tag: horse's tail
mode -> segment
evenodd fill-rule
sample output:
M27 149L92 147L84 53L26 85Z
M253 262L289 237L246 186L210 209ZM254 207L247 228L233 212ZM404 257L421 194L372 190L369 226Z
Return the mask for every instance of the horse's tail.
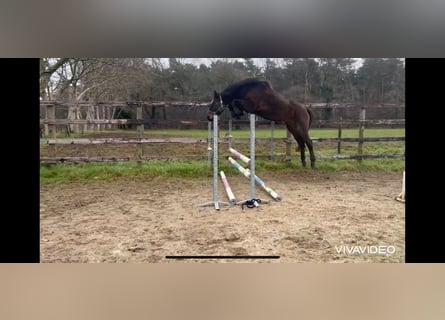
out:
M312 110L310 109L311 105L307 106L305 106L306 109L309 115L309 128L311 127L313 116Z

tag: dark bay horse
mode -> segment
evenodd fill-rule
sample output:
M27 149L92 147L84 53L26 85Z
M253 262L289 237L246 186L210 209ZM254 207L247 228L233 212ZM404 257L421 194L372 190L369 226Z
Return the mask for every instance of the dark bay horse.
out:
M271 84L267 81L263 81L255 79L246 79L229 86L219 94L215 90L213 99L209 106L209 110L207 118L209 121L213 121L213 113L220 115L227 106L231 112L232 117L239 119L245 112L255 114L263 118L271 121L284 122L287 128L297 141L301 154L301 161L303 166L306 167L305 150L306 145L310 151L311 168L315 169L315 158L312 141L309 136L309 131L312 120L312 114L309 108L302 105L291 100L288 100L278 93L273 90Z

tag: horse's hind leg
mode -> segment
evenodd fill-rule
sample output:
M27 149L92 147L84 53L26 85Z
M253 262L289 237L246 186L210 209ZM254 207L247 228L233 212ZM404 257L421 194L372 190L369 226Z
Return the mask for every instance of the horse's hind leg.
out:
M311 167L313 170L315 167L315 156L314 154L312 141L309 136L308 132L304 132L301 128L294 126L291 122L291 124L287 123L286 125L288 130L293 135L299 146L301 154L301 160L304 167L306 166L305 155L305 146L307 146L309 150L310 153Z
M305 152L305 144L306 140L304 136L305 135L302 135L300 130L294 126L292 125L287 124L286 126L289 131L293 136L297 142L299 147L301 156L301 160L303 167L306 167Z
M305 143L303 139L299 138L297 139L296 139L300 150L301 160L303 167L306 167L305 149Z
M305 153L305 146L307 146L309 150L310 154L311 166L312 169L315 169L315 156L313 148L313 144L307 132L305 133L301 132L301 130L295 129L291 126L287 126L288 129L292 134L295 138L299 146L301 154L301 160L304 167L306 166Z
M315 169L315 154L314 154L312 141L307 133L305 139L305 144L306 144L308 148L310 153L311 167L313 169Z

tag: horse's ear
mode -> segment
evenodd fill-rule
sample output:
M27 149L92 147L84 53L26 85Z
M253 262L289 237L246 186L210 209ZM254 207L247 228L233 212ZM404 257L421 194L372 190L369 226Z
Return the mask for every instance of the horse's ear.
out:
M215 98L219 99L220 95L219 94L215 89L214 92L214 98Z

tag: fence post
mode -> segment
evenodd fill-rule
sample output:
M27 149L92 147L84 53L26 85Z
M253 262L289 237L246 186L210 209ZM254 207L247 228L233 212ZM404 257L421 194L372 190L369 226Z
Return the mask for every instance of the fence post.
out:
M79 104L77 101L76 104L73 108L73 116L74 114L73 120L80 120L80 113ZM80 125L77 123L76 122L73 126L73 133L79 133L80 131ZM70 132L69 129L69 124L68 127L68 133Z
M275 148L274 141L274 135L275 125L275 121L271 121L271 130L270 147L270 160L273 161L275 160L274 153Z
M107 106L106 109L106 118L107 120L111 120L112 118L112 108L111 106ZM110 123L106 125L106 128L109 130L113 129L112 128L112 124Z
M94 108L94 117L96 120L100 120L99 107L97 104ZM97 123L95 125L95 131L100 132L100 125L101 124Z
M341 154L341 145L342 129L342 118L341 116L339 120L338 131L338 138L337 153L340 154Z
M141 164L142 160L143 152L142 144L141 140L143 139L144 129L144 124L142 123L143 124L138 124L138 134L139 142L137 145L137 152L138 164ZM143 119L142 104L140 103L138 103L137 108L137 120L141 120Z
M86 123L78 125L80 126L80 133L83 134L85 133L87 126L87 124ZM79 107L79 110L80 118L81 116L82 120L86 120L86 112L85 114L85 118L82 117L82 106ZM85 109L84 107L83 109Z
M44 133L45 137L48 137L49 135L49 125L46 123L44 123ZM45 106L45 122L48 121L48 111L49 113L48 109L48 106Z
M48 136L51 138L56 138L56 134L55 115L55 105L47 105L46 110L47 108L46 116L47 120L51 122L53 123L48 124Z
M48 105L46 108L47 111L46 116L48 121L51 122L48 126L48 134L49 138L56 138L56 134L55 113L55 105ZM48 149L50 158L51 157L56 157L56 145L54 144L50 144Z
M105 118L104 110L104 106L103 105L99 107L99 120L104 120ZM104 131L105 127L105 124L101 123L100 125L99 123L99 127L101 132Z
M291 136L289 130L286 130L286 139L287 137L286 144L286 156L285 161L291 161L291 147L292 143Z
M365 125L366 115L366 108L364 107L362 107L360 112L360 116L359 121L360 121L359 130L359 137L358 150L358 154L361 155L363 154L363 146L364 140L363 142L364 136ZM362 157L358 157L359 161L363 160L362 159Z
M228 143L229 149L232 148L232 118L230 118L228 124L228 137L229 141Z

